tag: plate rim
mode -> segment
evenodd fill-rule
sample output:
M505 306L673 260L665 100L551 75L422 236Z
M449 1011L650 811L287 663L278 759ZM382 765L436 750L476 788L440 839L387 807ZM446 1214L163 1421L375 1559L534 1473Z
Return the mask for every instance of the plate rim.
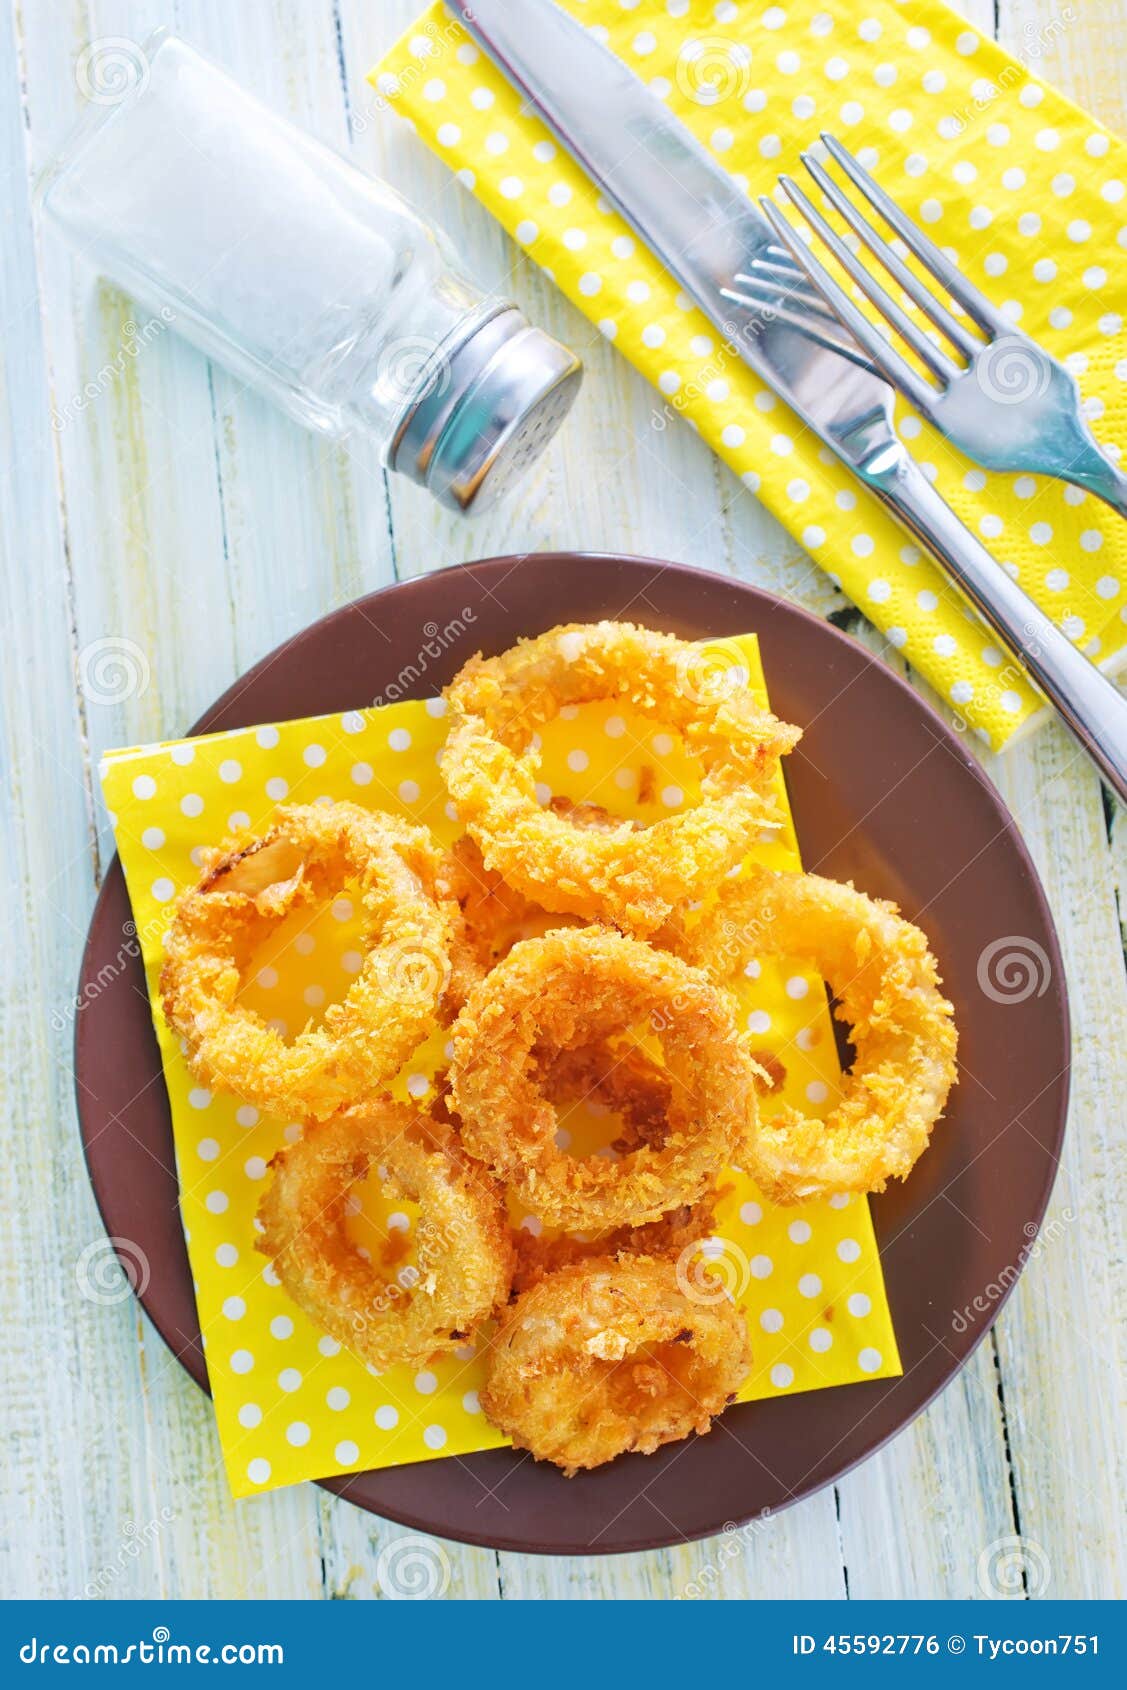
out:
M922 714L998 815L1000 828L1016 855L1049 941L1050 987L1057 1013L1063 1056L1053 1147L1032 1216L1039 1234L1059 1171L1071 1100L1071 1018L1068 985L1053 914L1039 875L1016 820L983 769L929 700L860 642L830 622L780 594L734 576L680 562L631 552L556 549L492 555L390 583L333 608L278 643L232 682L181 737L188 738L226 730L221 719L268 669L315 630L327 632L363 608L394 596L405 601L427 594L436 578L556 566L571 568L609 563L711 582L750 602L781 609L848 652L852 661L879 675ZM450 1542L514 1553L585 1556L638 1553L707 1539L732 1526L741 1527L761 1516L755 1512L690 1532L646 1534L610 1545L536 1543L491 1532L438 1531L431 1521L407 1508L378 1508L349 1494L349 1488L375 1468L312 1480L319 1487L378 1517ZM1025 1271L1024 1260L951 1368L905 1418L864 1445L852 1459L828 1476L767 1510L771 1517L839 1482L901 1434L954 1382L986 1339ZM91 914L79 970L79 999L114 899L130 900L116 850L106 870ZM100 1219L116 1251L101 1182L92 1164L83 1111L81 1074L85 1059L87 1019L77 1016L73 1041L76 1110L83 1155ZM210 1387L199 1333L186 1350L177 1346L167 1320L151 1310L145 1292L129 1281L133 1295L173 1356L210 1397ZM828 1388L831 1392L863 1389L863 1381ZM511 1452L505 1448L474 1452L478 1456L500 1456ZM434 1462L401 1464L423 1470ZM118 1252L124 1271L132 1264Z

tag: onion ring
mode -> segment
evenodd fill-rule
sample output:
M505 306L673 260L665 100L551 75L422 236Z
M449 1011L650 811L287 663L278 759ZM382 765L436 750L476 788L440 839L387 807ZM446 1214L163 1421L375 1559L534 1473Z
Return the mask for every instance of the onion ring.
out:
M555 1104L592 1100L619 1114L622 1129L612 1148L620 1154L644 1144L661 1144L665 1135L671 1096L670 1077L636 1046L622 1051L606 1044L560 1052L546 1068L543 1083L546 1094ZM550 1238L522 1227L513 1235L516 1258L513 1290L518 1293L565 1265L601 1255L640 1254L655 1257L678 1254L713 1233L718 1190L711 1191L694 1204L681 1204L655 1221L636 1227L620 1227L593 1237L563 1234Z
M567 1475L600 1465L630 1450L649 1454L666 1443L709 1430L712 1419L734 1398L752 1363L744 1315L727 1299L696 1301L685 1293L673 1264L641 1256L599 1257L553 1272L522 1294L507 1311L491 1349L488 1379L480 1399L487 1416L520 1447L561 1467Z
M479 971L487 971L521 938L528 937L548 926L566 925L557 912L552 913L509 885L498 871L486 869L479 846L470 834L463 834L448 851L443 877L443 895L456 899L462 911L466 939ZM555 796L548 807L576 827L610 832L621 825L602 805Z
M557 627L488 660L476 655L465 665L446 692L452 721L441 767L460 816L481 847L486 866L545 909L610 923L643 936L660 926L679 903L707 892L745 855L754 832L781 819L770 789L781 757L801 735L755 704L749 693L701 670L699 649L674 637L620 622ZM608 829L581 829L536 801L534 732L567 705L616 698L682 736L686 749L701 760L701 801L694 807L638 831L626 820Z
M601 928L569 928L520 942L470 995L452 1030L451 1094L468 1152L484 1162L544 1224L579 1230L641 1225L704 1195L725 1163L748 1154L755 1129L754 1069L737 1029L730 999L700 971L641 942ZM660 1146L644 1143L615 1163L600 1157L572 1158L556 1147L557 1111L542 1089L540 1074L545 1053L567 1050L627 1031L645 1018L660 1036L672 1095Z
M203 1085L223 1087L267 1112L321 1119L393 1076L431 1030L445 994L448 1002L469 985L469 966L453 972L450 952L459 945L460 914L455 903L434 896L441 855L427 832L392 817L343 803L281 808L266 834L230 840L212 854L199 885L180 898L168 937L160 987L167 1022L185 1039L188 1062ZM354 877L358 881L364 917L364 965L342 1001L327 1008L321 1026L308 1026L290 1043L239 999L244 971L263 937L292 910L322 902Z
M542 1063L542 1088L553 1104L592 1102L620 1115L621 1132L610 1148L620 1154L646 1144L659 1145L665 1137L672 1098L672 1084L669 1074L637 1045L604 1043L552 1051Z
M748 1169L768 1197L782 1205L840 1192L880 1192L891 1178L904 1179L924 1151L956 1077L957 1036L951 1004L940 994L937 966L924 933L899 916L894 904L870 898L847 885L815 875L776 872L758 867L746 879L729 884L686 939L686 954L719 980L729 978L753 956L774 955L806 961L821 972L851 1027L856 1054L841 1100L823 1123L786 1104L761 1123Z
M508 1297L513 1259L499 1191L485 1173L462 1154L455 1135L434 1119L384 1097L311 1128L298 1143L274 1156L272 1181L258 1210L263 1230L256 1247L271 1258L285 1291L312 1319L370 1365L382 1369L399 1364L422 1365L432 1354L460 1345ZM417 1266L389 1279L349 1241L345 1228L346 1198L373 1166L378 1167L386 1193L418 1203Z
M449 849L443 869L440 886L443 895L455 900L461 908L465 937L480 976L489 970L508 951L524 929L547 913L507 885L499 873L485 869L479 848L470 835L465 834Z
M641 1255L678 1261L686 1251L694 1251L715 1232L715 1205L719 1192L711 1192L695 1203L680 1205L653 1222L636 1227L619 1227L592 1239L564 1233L547 1239L521 1228L512 1235L515 1254L513 1292L519 1294L565 1266L599 1257L616 1259L621 1255Z

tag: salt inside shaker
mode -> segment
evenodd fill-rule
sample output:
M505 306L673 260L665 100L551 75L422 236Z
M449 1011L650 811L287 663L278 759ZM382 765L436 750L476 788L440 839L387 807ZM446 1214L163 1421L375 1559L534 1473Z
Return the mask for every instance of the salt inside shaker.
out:
M530 324L513 302L483 292L461 269L444 234L428 226L395 191L276 114L174 34L159 30L140 51L135 78L116 104L93 104L40 183L42 207L108 276L305 425L336 438L360 432L376 439L388 467L411 476L451 509L480 511L494 502L548 443L571 406L582 377L580 361L567 347Z

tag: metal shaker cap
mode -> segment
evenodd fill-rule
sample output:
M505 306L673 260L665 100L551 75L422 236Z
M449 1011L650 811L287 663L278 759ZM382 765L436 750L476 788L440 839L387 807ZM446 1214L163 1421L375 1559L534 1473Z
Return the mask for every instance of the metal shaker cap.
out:
M566 346L530 323L515 305L504 305L438 363L397 428L389 455L389 466L422 484L447 507L465 513L484 511L505 494L549 442L571 408L582 379L582 362Z

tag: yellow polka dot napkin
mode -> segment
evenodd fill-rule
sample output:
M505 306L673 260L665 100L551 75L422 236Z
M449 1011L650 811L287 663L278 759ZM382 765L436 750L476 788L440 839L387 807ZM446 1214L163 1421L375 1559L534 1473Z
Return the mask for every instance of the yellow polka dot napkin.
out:
M1095 430L1106 443L1127 442L1127 352L1121 329L1127 286L1127 147L1036 77L1038 62L1072 15L1068 7L1025 42L1019 63L935 0L765 4L758 0L559 0L650 86L751 195L771 193L781 170L804 176L798 154L831 129L859 156L904 209L956 256L967 275L1076 372ZM877 504L737 359L443 6L435 4L371 73L380 100L401 112L572 300L655 385L654 427L682 414L973 729L998 748L1039 711L1040 701L950 585ZM902 406L897 425L951 504L1064 631L1108 669L1118 669L1127 651L1127 527L1092 496L1046 478L986 476Z
M399 813L449 843L459 834L435 761L445 738L441 701L405 703L108 753L101 776L141 942L170 1101L183 1216L219 1433L230 1485L237 1497L320 1476L496 1447L507 1441L483 1419L478 1400L489 1336L420 1370L398 1368L377 1374L317 1327L285 1294L270 1263L255 1250L256 1212L276 1149L300 1135L298 1122L280 1120L197 1086L160 1009L156 989L168 921L176 896L198 880L200 852L237 828L265 829L277 803L346 800ZM898 1374L900 1366L867 1202L844 1195L790 1209L772 1209L746 1176L732 1172L707 1251L715 1275L747 1308L755 1360L744 1400ZM697 796L693 768L671 737L600 704L565 713L543 733L542 796L558 791L649 822ZM345 991L361 964L352 905L345 888L311 919L307 910L287 918L252 962L243 1000L282 1031L295 1034ZM822 983L805 969L766 959L741 982L742 1012L759 1048L776 1056L786 1075L781 1097L816 1114L832 1107L841 1080ZM414 1213L364 1189L351 1220L353 1242L394 1274L409 1268ZM397 1078L396 1095L425 1102L445 1061L446 1031L438 1029ZM706 662L736 670L766 703L756 639L749 636L708 646ZM799 867L798 844L789 825L754 854L777 867ZM538 1231L538 1218L516 1211L512 1222Z

